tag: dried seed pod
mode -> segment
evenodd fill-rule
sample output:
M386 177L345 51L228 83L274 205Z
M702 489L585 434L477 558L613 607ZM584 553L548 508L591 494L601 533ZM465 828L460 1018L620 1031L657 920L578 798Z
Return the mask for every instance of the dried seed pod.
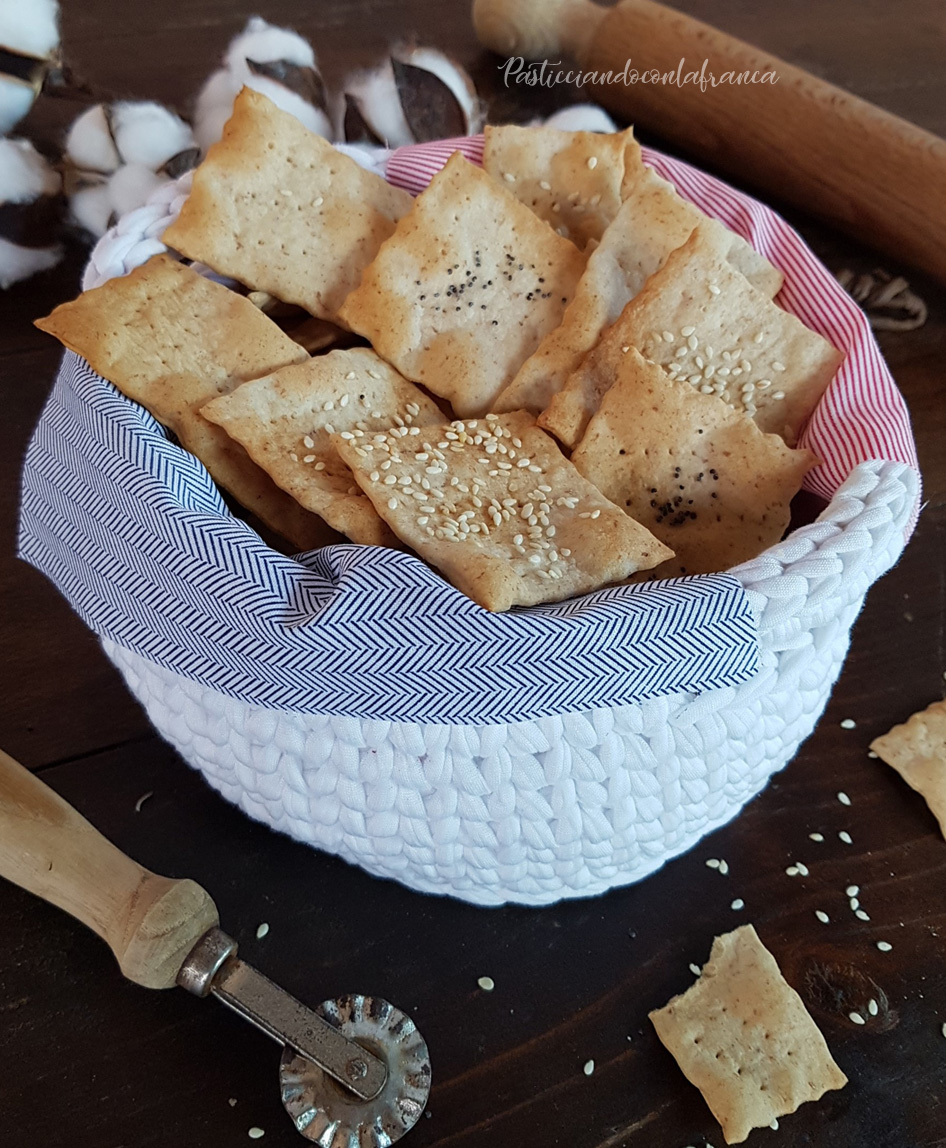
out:
M59 32L58 27L59 8L56 0L30 0L24 4L0 3L0 134L5 134L28 112L50 71L58 65Z
M283 110L293 115L310 130L328 139L334 135L327 109L327 98L315 54L310 44L295 32L271 25L259 17L252 17L242 33L233 40L227 50L222 67L211 75L198 95L195 111L195 137L204 150L221 137L224 125L231 114L233 102L242 87L248 86L267 96Z
M195 166L200 154L189 126L171 111L156 102L122 102L94 105L79 116L68 131L64 157L66 189L74 222L99 237L122 215L144 204L158 186Z
M390 57L371 69L353 74L345 81L340 115L339 136L348 142L379 144L392 147L476 133L483 126L483 108L470 77L458 63L435 49L398 45L392 51Z
M61 181L59 175L36 150L30 142L22 139L0 139L0 288L4 289L16 282L55 265L63 256L58 241L62 220Z

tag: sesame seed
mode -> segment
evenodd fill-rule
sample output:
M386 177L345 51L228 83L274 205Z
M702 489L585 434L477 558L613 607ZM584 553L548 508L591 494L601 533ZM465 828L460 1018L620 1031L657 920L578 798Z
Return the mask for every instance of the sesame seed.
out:
M715 296L719 296L721 293L721 289L715 284L710 284L709 287L710 292Z
M685 327L681 330L681 334L684 338L688 338L694 334L696 329L695 326L690 325Z
M808 867L804 864L800 862L796 862L796 866L798 874L804 877L809 875L809 871Z
M495 982L490 976L480 976L477 981L478 986L485 992L492 992L495 987Z
M879 1012L879 1005L875 998L871 998L868 1002L868 1006L867 1006L869 1015L873 1016L877 1016Z
M809 839L816 842L822 842L825 840L824 835L818 832L814 832L809 835Z
M543 180L538 184L542 190L549 191L551 190L551 185L547 181Z
M313 205L317 207L322 205L324 201L323 197L319 196L313 201Z
M868 758L873 759L877 759L878 755L875 751L869 750L867 754Z
M516 178L514 174L507 172L503 173L503 177L506 182L512 183L516 181Z
M324 461L316 462L314 469L318 472L324 471L326 469L326 465Z
M840 831L838 834L839 839L844 843L849 845L853 843L851 836L847 831Z
M857 897L860 891L858 885L850 885L846 888L845 892L848 897Z
M307 435L303 439L303 443L306 448L311 449L315 446L314 441L311 436Z
M264 922L257 927L256 934L256 939L262 939L269 933L269 924Z
M941 1030L942 1034L946 1039L946 1023L943 1023ZM879 943L878 946L879 948Z
M853 896L849 900L849 905L852 911L856 911L859 907L859 901L857 897Z
M786 394L782 391L777 391L772 394L772 399L776 401L784 400Z
M588 1059L585 1063L583 1067L583 1072L587 1077L593 1074L595 1067L595 1061L592 1059Z
M830 919L828 915L820 909L814 912L816 917L821 923L825 924L829 923Z
M396 509L398 505L398 500L394 497L389 499L387 504L389 509Z
M265 1134L264 1129L255 1126L248 1129L248 1137L252 1139L261 1139Z
M720 866L720 860L713 858L709 858L711 859L707 859L705 863L707 867L718 870Z
M594 170L598 164L598 160L596 156L591 156L587 161L587 166L589 170Z
M865 921L870 921L870 916L862 909L858 908L855 912L855 916L859 919Z
M694 976L701 976L701 968L697 965L695 963L691 963L689 966L690 971L692 972Z
M891 951L893 946L889 942L883 941L877 941L876 944L877 949L883 952L887 952Z
M741 910L745 907L745 903L742 898L738 898L733 900L730 906L732 910L737 911Z
M787 876L793 877L799 874L799 870L798 867L793 865L789 867L785 870Z
M629 353L630 347L629 345L625 345L627 346L622 346L622 353L626 354Z
M770 1129L777 1131L779 1128L779 1123L777 1118L773 1118L769 1125Z
M773 369L778 372L781 373L785 372L787 368L783 363L777 361L773 363Z
M718 870L721 875L727 875L729 871L728 863L724 860L720 860Z
M845 718L840 723L840 728L847 730L854 729L856 726L856 722L850 718Z
M858 1012L855 1011L848 1014L850 1020L854 1023L858 1025L863 1025L866 1023L864 1017Z
M324 428L327 433L331 434L335 434L335 428L332 424L326 423Z
M842 805L849 806L852 804L850 797L843 791L839 791L837 794L837 799Z
M689 337L687 344L690 351L696 351L698 346L698 339L694 334Z
M755 335L753 342L757 344L761 344L764 340L764 332L760 331Z

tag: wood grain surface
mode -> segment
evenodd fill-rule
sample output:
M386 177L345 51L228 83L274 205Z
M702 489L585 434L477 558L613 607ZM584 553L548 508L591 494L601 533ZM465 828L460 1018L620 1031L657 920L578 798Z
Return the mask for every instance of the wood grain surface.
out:
M13 557L18 480L23 451L57 367L59 352L29 321L76 292L83 251L77 243L67 263L0 296L0 646L0 745L35 770L121 848L153 871L195 879L209 891L247 959L310 1005L345 991L377 992L412 1014L430 1045L434 1082L428 1114L404 1142L414 1148L679 1148L722 1144L719 1126L654 1036L645 1016L691 982L690 964L705 962L714 935L751 920L814 1015L850 1084L747 1141L777 1148L938 1148L946 1147L946 846L923 802L866 750L872 737L946 693L946 292L908 267L884 265L907 276L929 305L930 319L920 332L881 335L881 344L911 407L925 480L925 507L915 536L898 567L874 587L856 624L846 665L819 728L786 770L735 821L640 885L540 910L484 909L413 893L272 833L223 801L157 737L88 632L43 577ZM213 1002L141 989L124 980L106 946L76 921L11 885L0 882L0 1143L6 1148L222 1148L247 1142L250 1127L264 1128L266 1145L301 1145L278 1100L276 1046ZM258 0L177 0L128 6L112 0L63 0L64 38L72 65L99 91L169 101L183 112L230 38L252 13L295 26L314 41L329 81L372 60L389 40L416 34L463 59L491 96L492 118L525 120L575 98L575 91L504 90L492 59L474 41L466 4L435 0ZM946 15L940 0L752 0L680 0L677 5L940 134L946 134ZM881 262L873 252L788 212L830 268L870 269ZM77 108L43 100L24 127L36 138L56 139ZM870 921L854 918L843 890L854 883ZM877 999L879 1015L860 1027L848 1017ZM728 876L705 867L710 856L728 860ZM810 876L788 877L784 869L800 859ZM496 981L491 994L476 985L484 974Z

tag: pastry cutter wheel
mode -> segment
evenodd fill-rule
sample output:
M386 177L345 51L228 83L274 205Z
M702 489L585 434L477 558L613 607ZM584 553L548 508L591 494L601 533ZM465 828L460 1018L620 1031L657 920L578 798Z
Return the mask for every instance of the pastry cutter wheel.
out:
M406 1133L422 1115L429 1093L430 1065L426 1044L409 1017L383 999L355 995L327 1001L312 1011L236 956L237 943L219 929L217 909L207 892L191 880L170 879L150 872L124 855L46 785L0 749L0 875L72 914L109 944L125 977L144 987L162 989L179 985L198 996L215 996L284 1046L280 1068L282 1100L300 1133L324 1148L385 1148Z

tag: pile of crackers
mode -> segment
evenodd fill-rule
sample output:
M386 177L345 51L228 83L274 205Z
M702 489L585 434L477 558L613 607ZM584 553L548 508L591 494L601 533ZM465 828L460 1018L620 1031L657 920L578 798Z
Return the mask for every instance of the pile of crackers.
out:
M410 548L488 611L559 600L626 580L715 572L754 557L783 536L790 504L815 457L796 446L800 431L841 363L840 353L773 302L783 277L744 241L685 201L646 165L630 130L612 135L510 127L487 128L482 169L456 153L417 199L362 168L254 91L243 90L222 138L195 173L192 192L164 238L169 247L217 279L165 254L57 309L38 323L173 431L226 491L299 551L343 537L362 544Z

